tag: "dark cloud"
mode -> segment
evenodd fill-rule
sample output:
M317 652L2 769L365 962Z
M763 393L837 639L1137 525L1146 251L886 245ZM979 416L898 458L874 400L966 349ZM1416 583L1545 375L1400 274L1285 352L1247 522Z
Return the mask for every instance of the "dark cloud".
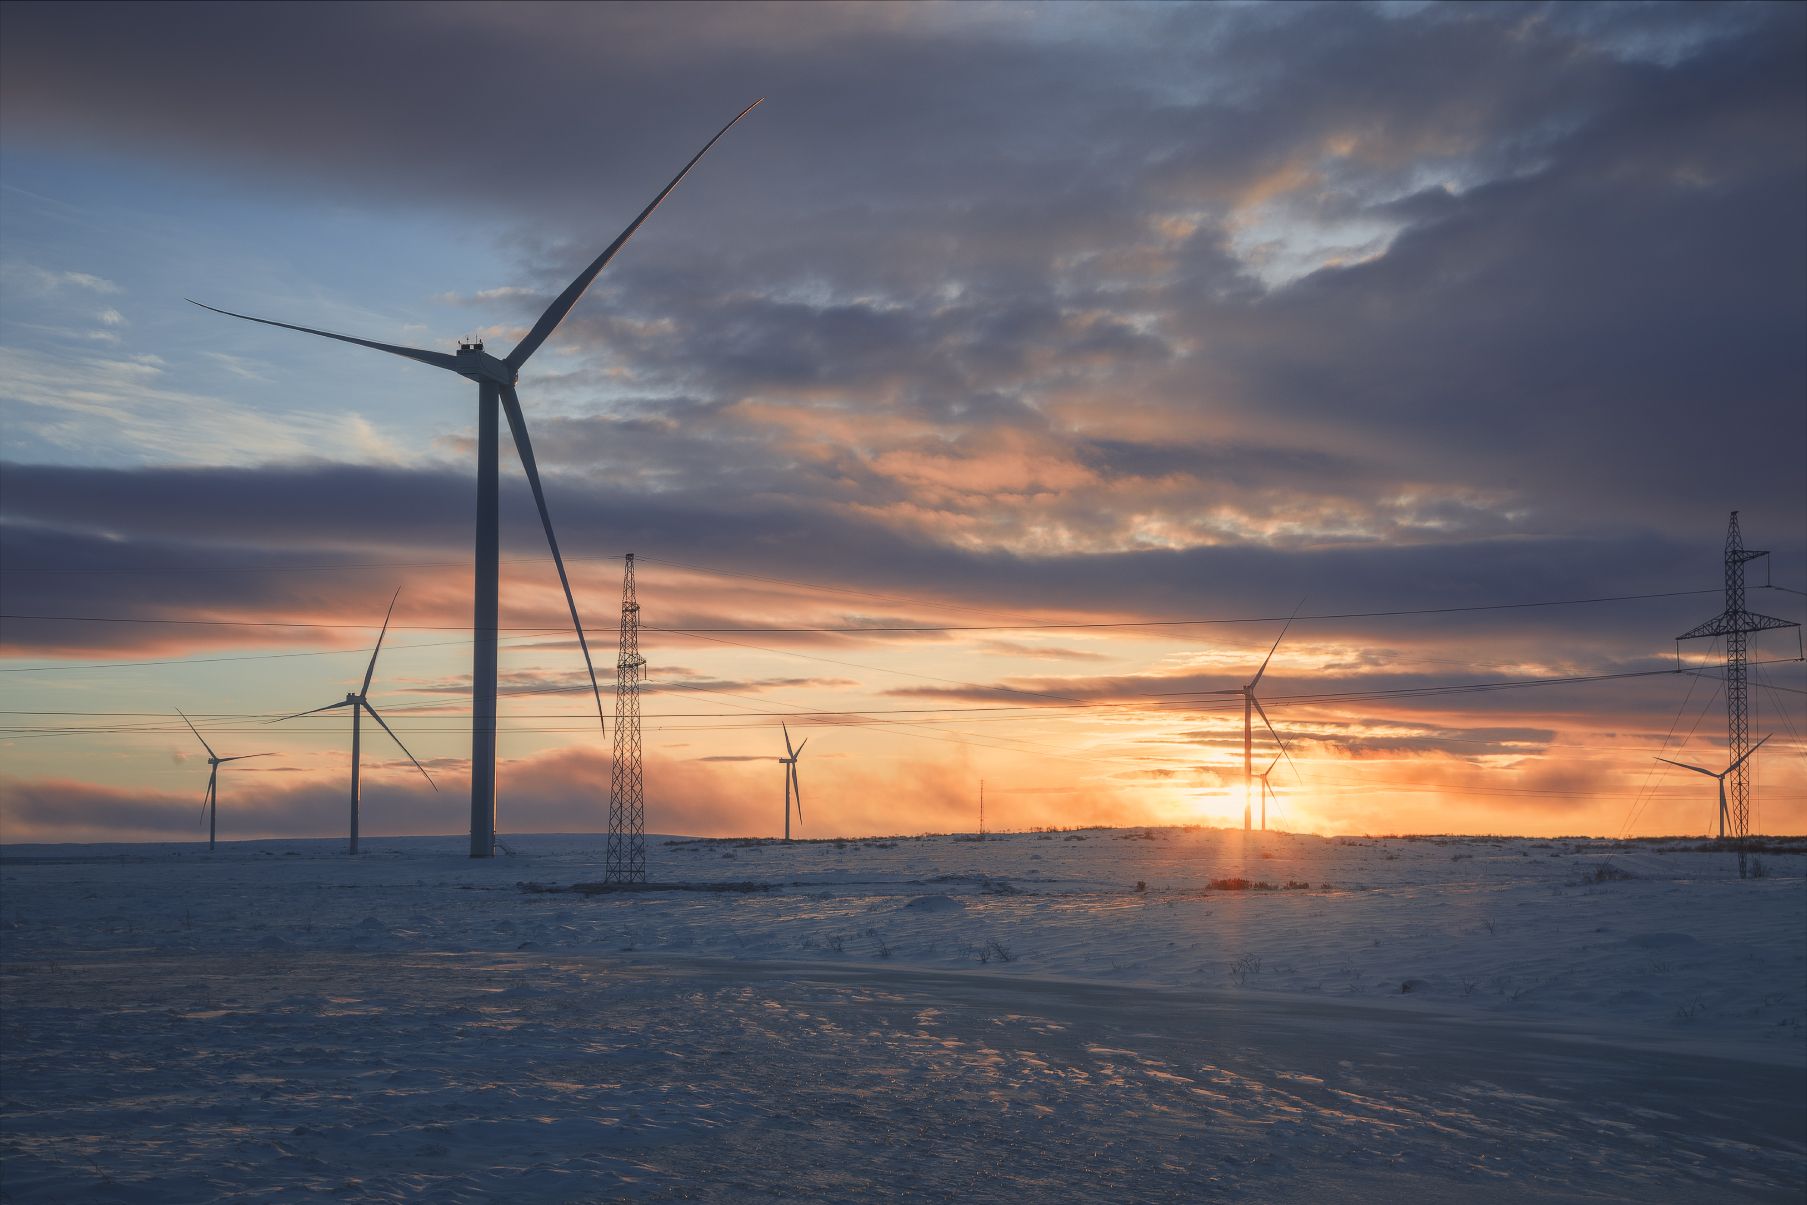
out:
M1599 597L1716 583L1718 550L1652 536L1613 540L1491 538L1411 545L1362 544L1322 549L1233 544L1184 550L1025 556L952 547L897 532L881 519L766 500L756 506L710 496L707 487L643 497L563 477L549 485L556 522L582 582L590 626L607 628L619 590L618 548L651 550L649 580L693 564L759 577L774 574L891 596L892 603L818 593L809 604L829 624L883 621L1008 625L1013 619L1138 621L1206 616L1285 616L1304 597L1311 613ZM228 469L98 469L13 465L6 467L7 611L20 614L291 618L374 626L396 585L408 582L401 624L467 625L470 480L453 472L329 465ZM1615 631L1646 651L1718 606L1711 595L1650 603L1419 617L1410 623L1418 635L1483 631L1496 642L1517 633L1542 633L1594 648ZM558 632L567 623L529 499L518 486L504 496L507 622ZM754 625L764 585L748 580L743 594L672 595L675 610L647 616L655 626L678 628L702 617ZM9 625L9 643L102 648L119 639L96 625ZM1314 639L1373 638L1375 620L1317 620L1308 625ZM1191 633L1200 640L1261 640L1258 632L1204 628ZM92 576L79 570L122 567L144 572ZM270 639L294 639L298 633L272 628ZM1623 626L1628 613L1640 617L1635 634ZM1764 604L1787 613L1786 598ZM1602 664L1597 651L1580 664Z
M597 214L631 212L693 144L754 94L772 97L601 282L563 340L593 367L546 383L554 396L582 396L627 374L649 401L549 426L561 457L659 489L706 472L717 489L888 509L895 524L1028 550L1024 531L1058 525L1083 546L1135 547L1129 517L1154 515L1179 544L1261 533L1296 540L1677 528L1705 535L1734 504L1775 513L1796 545L1806 382L1795 336L1807 320L1807 131L1807 19L1797 5L1721 9L1436 7L1407 16L1366 6L1088 10L1052 24L1004 11L714 8L677 24L656 9L340 7L330 23L305 6L10 6L3 117L13 138L98 141L128 153L191 155L223 171L503 214L532 290L489 299L523 324L609 230ZM1029 462L1077 473L994 474L1002 430ZM962 529L960 474L977 481L998 512ZM1722 404L1765 438L1700 441ZM1316 248L1347 246L1363 261L1319 266ZM507 62L532 62L533 88L519 88ZM1112 430L1138 414L1153 437Z

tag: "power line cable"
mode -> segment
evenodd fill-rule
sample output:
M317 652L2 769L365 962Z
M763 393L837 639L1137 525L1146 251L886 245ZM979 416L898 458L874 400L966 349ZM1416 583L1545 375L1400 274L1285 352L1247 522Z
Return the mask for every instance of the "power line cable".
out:
M211 664L246 661L335 656L362 656L366 650L361 647L281 653L232 655L202 658L182 658L142 661L128 661L66 665L0 668L0 673L39 673L99 669ZM412 649L469 646L475 642L470 640L455 640L391 645L392 651ZM519 641L533 639L537 635L561 635L563 629L544 629L536 634L501 637L501 641Z
M1590 605L1714 594L1718 590L1686 590L1567 599L1463 605L1427 608L1264 615L1156 620L1095 621L1052 623L1027 622L993 625L893 625L681 627L650 627L646 630L682 635L733 634L857 635L862 634L933 634L957 632L1099 630L1201 626L1229 626L1260 623L1407 617ZM375 630L377 625L304 621L243 620L6 613L0 619L22 621L270 628L309 630ZM437 625L391 624L391 630L439 631L468 629L468 624ZM544 631L544 625L529 627L500 627L499 631Z
M1668 746L1695 690L1703 678L1699 675L1693 675L1688 688L1657 753L1652 757L1658 757L1668 751ZM1640 804L1635 799L1615 836L1622 839L1629 831ZM1639 786L1639 795L1651 789L1661 762L1654 761L1647 768L1645 779Z

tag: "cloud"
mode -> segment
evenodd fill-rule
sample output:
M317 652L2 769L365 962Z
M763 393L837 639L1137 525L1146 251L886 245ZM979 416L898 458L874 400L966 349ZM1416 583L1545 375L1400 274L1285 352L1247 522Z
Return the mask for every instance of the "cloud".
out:
M46 269L32 265L7 264L4 275L10 287L24 287L38 293L53 293L70 288L105 295L114 295L124 292L122 286L101 276L79 271ZM102 321L112 323L105 315L119 316L116 310L109 308L102 312Z
M534 291L521 286L500 286L478 290L468 296L451 292L439 294L436 299L447 304L460 305L535 296Z
M1239 542L1380 542L1682 525L1704 534L1732 499L1781 515L1795 501L1787 438L1720 455L1686 437L1702 396L1736 396L1758 424L1800 434L1803 369L1786 349L1807 315L1803 294L1802 14L1778 6L1660 18L1628 9L1520 20L1507 10L1345 8L1312 14L1230 8L1102 10L1048 27L933 8L883 21L837 12L780 35L772 9L722 10L684 36L625 10L572 23L539 9L449 21L362 9L328 33L293 10L248 19L176 6L151 19L122 7L98 30L37 8L15 17L5 119L17 137L162 146L238 174L282 173L337 195L515 207L507 242L523 278L465 294L516 333L619 226L694 142L776 77L786 81L605 273L525 383L551 458L658 490L705 471L724 489L774 492L875 517L921 539L1036 554ZM534 94L471 80L459 66L500 39L536 72ZM309 48L331 42L342 68L328 103L360 117L328 140ZM662 119L612 130L607 155L569 155L596 138L589 116L630 105ZM469 142L495 144L502 197L463 167ZM263 85L220 107L221 71L250 63ZM397 88L441 102L424 108L386 103Z
M267 384L271 379L268 374L268 367L246 358L214 351L205 351L201 354L237 379Z
M56 355L13 347L0 348L0 400L8 417L8 443L15 448L30 448L43 459L75 460L102 441L129 447L140 461L163 463L237 463L249 447L268 458L337 455L352 459L397 459L391 446L369 423L347 423L341 416L318 413L269 414L187 386L172 377L165 359L152 353ZM113 332L92 332L110 345L119 341Z

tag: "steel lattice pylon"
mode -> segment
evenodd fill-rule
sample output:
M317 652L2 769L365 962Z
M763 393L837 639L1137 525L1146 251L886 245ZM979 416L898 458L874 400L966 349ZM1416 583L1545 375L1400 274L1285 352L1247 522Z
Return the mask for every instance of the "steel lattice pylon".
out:
M605 870L606 882L645 883L646 877L644 784L640 708L640 690L645 661L639 652L639 608L636 597L634 553L626 554L616 681L615 718L608 839Z
M1750 746L1747 674L1747 635L1759 631L1800 626L1794 622L1750 612L1745 609L1745 564L1768 555L1767 551L1747 550L1743 544L1737 510L1730 515L1724 555L1725 609L1720 615L1680 635L1677 640L1724 636L1726 652L1725 685L1727 704L1729 770L1724 788L1732 838L1738 843L1739 870L1742 878L1746 871L1745 839L1749 837L1750 797Z

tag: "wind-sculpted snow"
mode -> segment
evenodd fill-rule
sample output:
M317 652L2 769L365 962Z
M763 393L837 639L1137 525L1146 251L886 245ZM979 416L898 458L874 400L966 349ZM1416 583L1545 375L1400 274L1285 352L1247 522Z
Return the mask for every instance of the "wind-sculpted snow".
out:
M776 882L775 892L594 895L522 890L598 879L602 838L511 838L516 856L472 863L458 838L378 839L355 861L327 841L229 844L210 858L193 847L9 847L0 871L5 1199L204 1201L282 1189L294 1199L688 1199L1261 1200L1796 1199L1807 1175L1807 857L1766 853L1764 878L1738 881L1731 858L1675 846L1475 839L1340 839L1180 830L1090 832L813 843L650 841L654 880Z

